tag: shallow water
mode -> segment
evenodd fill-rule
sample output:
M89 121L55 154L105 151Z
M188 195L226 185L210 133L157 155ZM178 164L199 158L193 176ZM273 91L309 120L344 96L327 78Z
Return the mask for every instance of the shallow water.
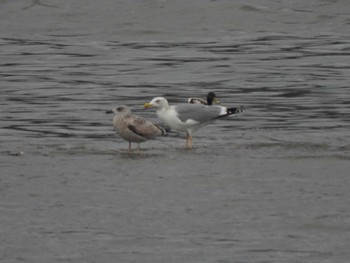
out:
M238 2L212 1L99 1L75 1L64 3L57 1L4 1L0 3L1 26L0 53L0 116L1 122L0 175L0 261L8 262L184 262L348 262L350 222L349 198L350 140L349 54L350 50L348 1L280 1ZM143 109L143 103L159 95L166 96L171 103L185 102L189 96L205 96L208 91L215 91L223 105L245 107L243 114L205 126L194 135L194 151L185 151L183 134L171 133L165 137L141 144L142 153L127 153L127 143L114 134L110 117L105 111L121 104L128 104L135 113L157 122L155 111Z

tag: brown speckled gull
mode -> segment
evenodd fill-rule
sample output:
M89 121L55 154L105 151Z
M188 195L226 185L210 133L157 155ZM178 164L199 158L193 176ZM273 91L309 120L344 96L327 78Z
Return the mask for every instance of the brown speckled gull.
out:
M142 117L132 114L130 108L124 105L116 108L111 111L108 111L108 113L114 112L118 114L116 114L113 119L113 127L117 134L125 140L129 142L129 151L131 151L131 143L133 142L138 144L138 150L140 150L139 144L148 140L162 135L166 133L164 129L154 124L150 121Z

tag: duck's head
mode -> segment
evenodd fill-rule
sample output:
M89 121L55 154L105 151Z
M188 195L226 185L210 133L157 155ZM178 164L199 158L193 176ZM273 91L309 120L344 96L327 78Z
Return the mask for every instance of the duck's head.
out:
M220 102L217 98L215 93L213 92L209 92L207 95L207 104L210 105L216 104L220 104Z

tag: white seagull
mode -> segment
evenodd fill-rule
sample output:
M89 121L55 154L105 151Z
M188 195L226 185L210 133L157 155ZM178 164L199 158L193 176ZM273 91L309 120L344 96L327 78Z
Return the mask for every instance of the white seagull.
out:
M159 126L154 124L150 121L142 117L132 114L130 108L124 105L111 110L113 111L108 111L105 113L117 113L113 119L113 127L117 134L125 140L129 142L129 152L131 152L131 143L133 142L138 144L138 151L140 151L140 147L139 144L148 140L164 134L167 132Z
M155 108L158 118L164 122L168 126L172 129L182 132L186 132L186 149L192 149L192 133L194 132L203 126L218 119L229 116L242 111L242 109L236 108L228 108L223 106L217 105L207 106L200 104L179 104L170 106L167 100L163 97L156 97L148 103L144 103L144 108Z

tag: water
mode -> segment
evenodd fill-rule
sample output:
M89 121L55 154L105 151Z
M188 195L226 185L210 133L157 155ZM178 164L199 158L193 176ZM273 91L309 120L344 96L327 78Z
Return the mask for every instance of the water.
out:
M1 1L0 6L1 31L0 46L0 107L1 130L0 139L0 211L0 262L300 262L348 262L350 238L349 182L350 136L349 57L350 51L348 1L342 1L216 1L98 1L41 1ZM171 103L185 102L188 96L205 96L208 91L215 91L224 106L245 106L245 112L239 116L208 125L194 135L194 151L185 151L183 137L173 135L141 144L142 154L127 154L127 143L116 136L112 130L111 117L103 112L118 105L127 104L138 114L157 122L155 111L143 109L143 103L159 95L166 96Z

